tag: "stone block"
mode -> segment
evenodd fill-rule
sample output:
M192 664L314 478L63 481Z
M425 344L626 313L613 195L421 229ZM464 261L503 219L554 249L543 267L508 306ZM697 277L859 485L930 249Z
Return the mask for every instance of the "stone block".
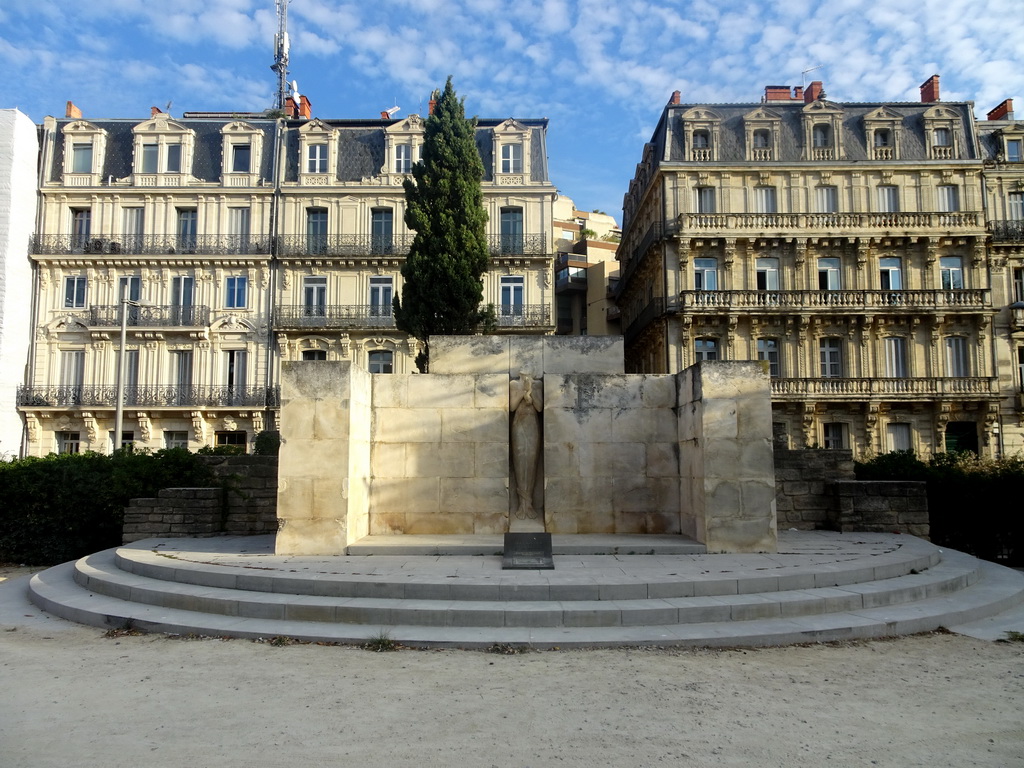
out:
M407 447L404 477L472 478L475 474L475 456L474 445L470 443L418 443Z
M675 442L678 438L678 427L673 414L646 408L629 408L627 409L612 409L611 414L612 425L611 442Z
M508 441L510 417L507 408L499 409L465 408L440 409L440 441L445 443L450 442L475 443Z
M405 512L371 512L369 516L369 529L370 535L392 535L405 533Z
M613 500L614 510L624 512L670 512L678 517L678 511L680 507L679 484L675 478L656 478L630 477L617 479Z
M495 477L508 478L510 470L509 447L508 442L497 442L493 443L482 442L472 444L474 452L474 466L475 476L488 478Z
M405 516L405 533L413 535L447 535L470 534L474 533L474 514L433 514L421 514L417 512L407 512Z
M645 474L645 445L641 443L584 443L578 446L580 477L622 477L643 478Z
M647 443L646 448L646 474L648 478L676 478L680 477L679 445L673 441L669 443Z
M370 494L370 508L377 512L415 512L434 514L440 512L440 479L436 477L422 477L420 478L379 478L372 484Z
M550 442L545 440L543 447L543 468L545 477L577 477L580 471L578 450L574 442Z
M535 378L542 378L546 371L546 364L544 344L544 338L535 336L511 336L509 340L509 355L506 368L509 378L518 378L521 371L527 371Z
M471 374L505 372L509 370L509 356L510 336L482 335L480 336L431 336L430 341L430 366L431 374Z
M584 372L598 374L622 374L624 370L624 339L620 336L541 336L543 343L543 373L573 373Z
M384 408L404 408L408 406L408 394L409 380L418 377L412 374L394 374L386 376L372 376L372 401L375 407Z
M371 446L371 467L374 477L399 477L404 476L406 469L406 454L408 446L404 443L388 443L374 442Z
M344 525L340 519L319 517L320 518L293 519L283 521L276 537L275 555L331 555L343 552L346 545Z
M374 409L373 437L376 441L394 443L436 443L441 432L441 412L435 409L389 409Z
M407 405L411 408L442 409L474 407L476 377L471 375L432 375L412 376L408 384Z
M440 512L445 515L456 514L465 514L472 515L477 513L506 514L509 508L508 483L507 478L467 478L441 477L440 482Z
M677 388L675 375L663 375L646 374L641 378L641 402L643 408L654 409L667 412L676 407Z
M611 433L611 411L607 409L576 409L546 408L544 414L544 438L546 442L570 442L578 444L595 440L606 440Z
M737 413L737 405L733 400L716 398L712 400L703 400L702 405L702 412L701 423L703 435L706 441L722 439L735 439L739 437Z
M509 410L509 388L510 378L504 372L493 374L482 374L475 376L475 384L473 405L477 408L504 410Z

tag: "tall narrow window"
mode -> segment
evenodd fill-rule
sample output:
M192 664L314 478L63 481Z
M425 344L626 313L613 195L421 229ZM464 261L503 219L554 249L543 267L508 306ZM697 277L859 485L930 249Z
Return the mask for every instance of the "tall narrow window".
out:
M144 209L140 207L125 207L123 211L123 232L121 245L123 250L128 253L141 253L143 249L144 217Z
M714 187L695 187L696 207L696 212L710 214L716 212L716 205L715 192Z
M698 130L693 132L693 147L699 149L705 149L710 147L710 137L708 132L704 130Z
M501 145L501 173L505 174L516 173L522 173L522 144L515 143Z
M500 280L500 315L512 317L519 317L524 314L524 278L520 276L503 276Z
M1024 220L1024 192L1010 192L1007 196L1007 215L1009 220L1016 221L1020 221Z
M93 159L93 146L91 142L88 143L72 143L72 157L71 172L78 174L85 174L92 173Z
M829 337L820 339L819 345L821 378L839 378L843 376L842 364L841 340L838 338Z
M939 185L937 188L937 203L939 212L954 212L959 211L960 207L959 196L959 188L955 185Z
M695 278L695 290L702 291L711 291L718 290L717 279L717 259L711 258L698 258L694 260Z
M307 251L311 254L325 254L328 249L328 238L327 234L328 220L328 213L326 209L320 208L308 208L307 213Z
M838 258L818 258L818 286L820 290L831 291L841 289L841 260Z
M756 258L756 281L758 290L769 290L776 291L780 289L779 272L779 260L776 258Z
M1015 163L1020 162L1024 159L1022 155L1022 147L1024 147L1024 142L1020 139L1008 139L1006 142L1006 161Z
M251 211L249 207L230 207L228 211L228 225L229 241L228 245L232 252L239 253L247 253L250 243Z
M910 424L904 423L891 423L887 425L888 441L888 447L890 451L912 451L911 432Z
M91 209L72 209L72 225L71 229L72 239L72 247L76 249L85 249L89 247L89 243L91 232Z
M819 213L834 213L838 211L838 194L837 187L833 186L820 186L815 189L816 208Z
M894 213L900 211L899 200L899 189L894 185L881 185L877 187L878 212Z
M764 149L770 147L770 133L766 130L756 130L753 134L753 147L759 149Z
M500 217L500 237L502 254L523 254L523 208L501 208Z
M86 304L87 277L83 276L71 276L65 278L65 295L64 308L84 308Z
M942 288L948 290L959 290L964 288L962 261L961 257L940 257L940 272Z
M832 146L832 136L830 127L826 125L820 124L814 126L812 130L812 143L815 148L826 148Z
M326 309L327 278L324 276L304 277L303 287L304 303L304 312L306 316L326 317Z
M1024 267L1015 267L1012 272L1013 288L1013 300L1016 302L1020 302L1024 301Z
M1018 381L1019 391L1024 392L1024 346L1017 347L1017 363Z
M901 259L898 257L884 257L879 260L880 268L880 286L882 290L903 290L902 282Z
M713 361L719 359L718 342L716 339L708 338L697 338L695 341L695 357L698 362L703 361Z
M239 404L245 395L247 384L247 350L225 350L225 380L231 404Z
M180 430L174 431L164 431L164 446L168 449L188 449L189 445L189 435L188 431Z
M178 241L178 249L184 253L195 253L197 245L197 211L194 209L177 209L177 225L176 230Z
M152 144L145 144L141 145L141 160L139 172L149 174L156 173L158 169L158 145L154 143Z
M885 376L888 378L907 378L906 338L900 337L887 337L884 339L885 357Z
M181 173L182 145L177 143L165 145L165 172L170 173Z
M232 147L232 158L231 171L237 173L251 173L251 144L234 144Z
M392 208L376 208L371 211L371 248L373 254L387 255L393 252L393 230L394 214Z
M412 144L397 144L395 147L395 172L403 174L411 173L412 159Z
M138 403L139 371L139 350L125 350L124 393L124 404L129 405L134 405Z
M225 307L239 309L246 308L247 304L247 276L230 276L226 278L225 287Z
M371 318L390 318L392 314L393 294L393 281L391 277L381 277L370 277L369 293L370 314Z
M780 370L780 349L778 339L772 338L760 338L757 342L757 348L758 360L768 362L770 378L779 378L781 374Z
M777 199L776 188L768 186L762 186L754 188L755 213L777 213Z
M77 405L82 403L82 389L84 381L85 359L85 350L68 350L61 353L61 386L65 391L63 400L70 405Z
M874 133L873 143L876 148L883 148L892 146L892 135L890 130L886 129L877 129Z
M934 145L938 147L950 147L952 143L951 131L948 128L940 127L934 129L933 136Z
M141 277L137 276L123 276L119 280L117 300L127 299L130 302L139 302L141 298ZM134 326L139 325L141 319L140 306L130 304L122 309L127 313L126 320L126 324Z
M194 397L192 390L193 366L193 354L191 350L177 350L172 352L174 376L175 400L177 405L183 405L192 404Z
M328 164L328 146L325 144L310 144L307 148L307 164L306 169L307 173L314 173L321 174L327 172Z
M172 279L172 303L173 323L177 325L188 326L194 324L194 302L195 282L193 276L177 276Z
M946 337L945 342L946 375L950 377L965 377L969 376L969 367L967 341L965 337Z
M368 369L371 374L389 374L393 372L393 353L388 350L375 350L368 353Z

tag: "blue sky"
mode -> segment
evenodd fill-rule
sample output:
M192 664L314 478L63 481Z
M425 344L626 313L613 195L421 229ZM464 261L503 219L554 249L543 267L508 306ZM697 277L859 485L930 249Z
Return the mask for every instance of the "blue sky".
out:
M680 89L684 102L756 102L767 84L800 84L803 70L820 67L803 78L823 80L828 97L838 101L917 101L919 83L938 72L944 100L974 100L978 117L1009 96L1017 99L1017 112L1024 118L1024 36L1020 0L789 0L782 2L712 0L292 0L289 9L292 78L312 101L314 115L327 118L373 117L397 103L400 116L424 111L429 94L451 74L471 116L550 118L548 149L552 181L582 209L603 209L620 219L622 195L671 91ZM270 69L275 20L273 0L3 0L0 7L0 108L17 107L39 123L45 115L63 116L65 101L73 100L88 117L149 117L149 106L169 107L173 116L189 110L252 111L272 107L276 80Z

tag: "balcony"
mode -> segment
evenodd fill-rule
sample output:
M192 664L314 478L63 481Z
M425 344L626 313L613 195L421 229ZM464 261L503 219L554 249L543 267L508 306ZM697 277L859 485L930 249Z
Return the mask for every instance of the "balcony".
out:
M126 326L135 328L204 327L209 325L210 317L210 309L206 306L154 306L141 305L129 307L126 319ZM92 306L87 311L74 314L73 317L90 327L119 327L121 320L121 304Z
M981 212L904 212L878 213L702 213L684 214L680 215L681 231L689 235L722 236L729 234L756 236L826 236L859 235L863 233L916 234L938 230L968 233L985 227Z
M392 329L396 327L391 305L287 305L277 307L275 327L279 329Z
M551 307L547 304L536 305L532 304L516 304L514 305L495 305L497 327L501 329L514 328L544 328L551 326Z
M809 398L843 400L851 399L872 400L896 398L914 400L926 400L944 397L949 398L969 397L973 399L998 397L997 379L993 377L967 377L959 378L932 377L928 378L831 378L771 379L771 398L778 400L801 400Z
M489 252L492 257L501 257L531 255L545 255L549 253L547 245L547 236L543 234L500 234L496 235L488 235L487 240Z
M279 238L279 255L287 257L302 256L347 257L400 256L407 255L414 239L414 234L394 235L353 234L349 235L284 235Z
M988 223L988 227L994 243L1013 243L1015 244L1024 242L1024 220L1007 220L1005 221L993 221Z
M860 313L871 311L886 313L906 313L944 311L983 311L991 307L990 291L986 289L965 289L961 290L806 290L784 291L748 290L684 291L680 293L681 311L696 314L706 314L739 311L751 314L773 314L781 312Z
M35 235L32 240L32 253L38 255L90 254L103 255L155 255L178 254L229 255L243 254L270 255L272 238L267 235L205 235L185 237L169 235L92 235L85 237L74 235Z
M589 263L586 255L566 253L559 253L555 261L555 293L586 292L588 283L587 270Z
M243 388L224 386L160 386L156 387L125 387L123 405L130 408L177 407L230 407L261 408L280 405L280 393L277 387L261 387ZM117 386L73 386L39 387L19 386L17 393L17 404L22 407L37 408L44 407L67 408L73 407L106 408L116 408Z

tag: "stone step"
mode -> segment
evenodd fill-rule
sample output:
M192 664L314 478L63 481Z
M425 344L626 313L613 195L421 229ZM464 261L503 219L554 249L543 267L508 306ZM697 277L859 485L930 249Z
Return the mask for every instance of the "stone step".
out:
M444 599L400 597L356 597L312 593L319 580L300 585L301 577L292 577L286 585L300 591L276 591L221 587L165 580L120 570L117 551L109 550L81 559L75 564L74 578L85 590L137 603L230 616L359 624L486 627L555 627L664 625L795 616L857 610L924 599L965 588L977 579L976 560L964 566L942 563L917 573L835 587L830 583L843 578L837 572L828 572L828 586L778 590L778 578L766 578L761 593L722 592L678 597L651 596L649 583L645 598L599 597L598 590L590 597L560 599L552 596L556 585L537 585L532 596L515 595L515 599ZM731 581L708 582L716 589ZM165 568L156 570L160 576L172 573ZM518 585L524 592L532 585ZM285 586L278 580L270 586ZM332 579L333 586L345 583Z
M454 535L434 536L418 534L397 536L369 535L347 547L347 554L355 556L472 556L503 555L504 541L502 534L484 535ZM631 555L638 554L667 555L705 554L707 549L704 545L686 536L645 534L641 535L552 534L552 554L557 555Z
M636 626L594 627L445 627L394 625L357 625L300 620L282 620L206 614L193 611L134 603L81 589L73 580L74 563L66 563L35 575L30 582L30 597L40 608L73 621L100 627L133 627L156 632L249 638L287 637L310 642L362 643L384 632L392 639L407 645L487 648L497 643L530 646L535 648L640 645L669 645L718 647L778 645L909 634L976 620L1008 610L1024 603L1024 579L1015 571L949 551L944 558L949 565L979 574L976 583L953 593L909 603L797 617Z

